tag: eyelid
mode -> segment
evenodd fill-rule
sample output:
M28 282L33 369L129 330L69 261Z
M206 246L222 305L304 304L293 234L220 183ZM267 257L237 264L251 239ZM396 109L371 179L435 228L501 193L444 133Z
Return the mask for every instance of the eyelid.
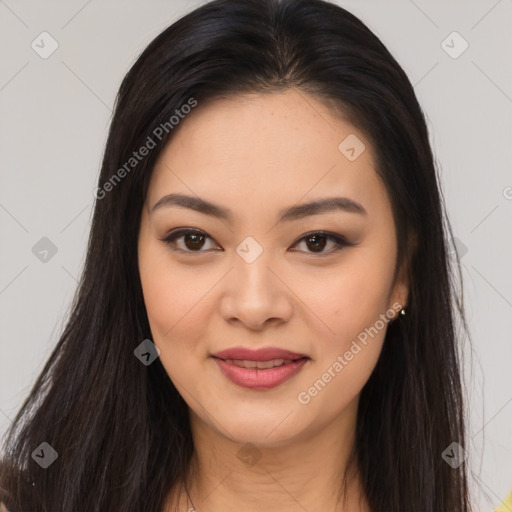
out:
M337 233L321 230L313 230L302 235L292 243L292 248L293 247L307 238L314 235L318 235L334 241L336 245L335 249L325 252L321 252L293 251L315 256L327 256L336 252L344 248L356 245L356 243L349 242L344 236ZM179 228L169 233L164 237L158 239L168 245L171 250L189 254L198 254L208 252L208 250L203 250L193 251L172 247L172 244L176 239L188 234L194 234L205 235L205 237L215 241L214 238L203 231L195 228Z

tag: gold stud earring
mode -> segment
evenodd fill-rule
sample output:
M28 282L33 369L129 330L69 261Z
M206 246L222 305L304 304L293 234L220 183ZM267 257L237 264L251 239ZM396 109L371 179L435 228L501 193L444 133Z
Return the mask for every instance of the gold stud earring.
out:
M406 316L407 312L406 308L405 307L400 310L400 315L402 316Z

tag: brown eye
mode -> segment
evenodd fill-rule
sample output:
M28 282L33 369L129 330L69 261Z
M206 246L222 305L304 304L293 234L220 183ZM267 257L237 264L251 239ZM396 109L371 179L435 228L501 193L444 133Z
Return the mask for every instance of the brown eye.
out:
M195 252L206 252L204 249L206 239L212 239L202 231L192 230L186 230L182 229L170 234L170 235L160 240L167 244L173 250L192 253ZM182 247L176 247L178 239L183 239Z
M313 250L314 252L321 251L325 248L327 242L326 241L328 237L320 235L321 236L314 234L316 235L309 236L305 238L307 246Z
M213 239L201 230L180 229L170 234L166 237L160 240L167 244L172 250L187 253L195 253L206 252L214 247L204 248L207 241ZM322 256L331 254L345 247L353 245L341 236L320 231L310 233L303 236L295 245L303 242L306 246L306 250L298 251ZM325 250L331 241L331 250ZM181 238L183 243L178 244Z
M191 234L184 235L185 244L188 249L195 250L199 249L203 246L204 242L204 235L193 233Z
M313 254L327 255L337 251L345 247L353 245L340 235L332 234L320 231L307 234L298 241L305 244L307 249L306 253L309 252ZM333 244L331 251L323 251L328 244L330 240Z

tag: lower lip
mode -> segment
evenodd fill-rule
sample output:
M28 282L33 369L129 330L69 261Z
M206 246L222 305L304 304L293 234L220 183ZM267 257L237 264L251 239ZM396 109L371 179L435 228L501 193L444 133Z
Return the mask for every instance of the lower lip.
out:
M309 359L307 358L302 358L285 365L269 369L265 369L243 368L227 362L218 358L213 358L224 375L230 380L239 386L251 389L271 389L283 383L298 373Z

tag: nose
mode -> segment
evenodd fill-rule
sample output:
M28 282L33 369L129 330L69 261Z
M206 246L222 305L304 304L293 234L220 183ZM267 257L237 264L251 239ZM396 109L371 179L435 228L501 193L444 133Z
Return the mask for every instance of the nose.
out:
M278 267L264 251L256 260L249 263L241 258L235 259L234 267L226 278L224 286L225 286L220 303L221 313L225 321L233 324L238 323L242 324L249 330L260 330L265 328L270 324L281 324L289 321L293 312L292 292L286 284L285 276L280 272Z

